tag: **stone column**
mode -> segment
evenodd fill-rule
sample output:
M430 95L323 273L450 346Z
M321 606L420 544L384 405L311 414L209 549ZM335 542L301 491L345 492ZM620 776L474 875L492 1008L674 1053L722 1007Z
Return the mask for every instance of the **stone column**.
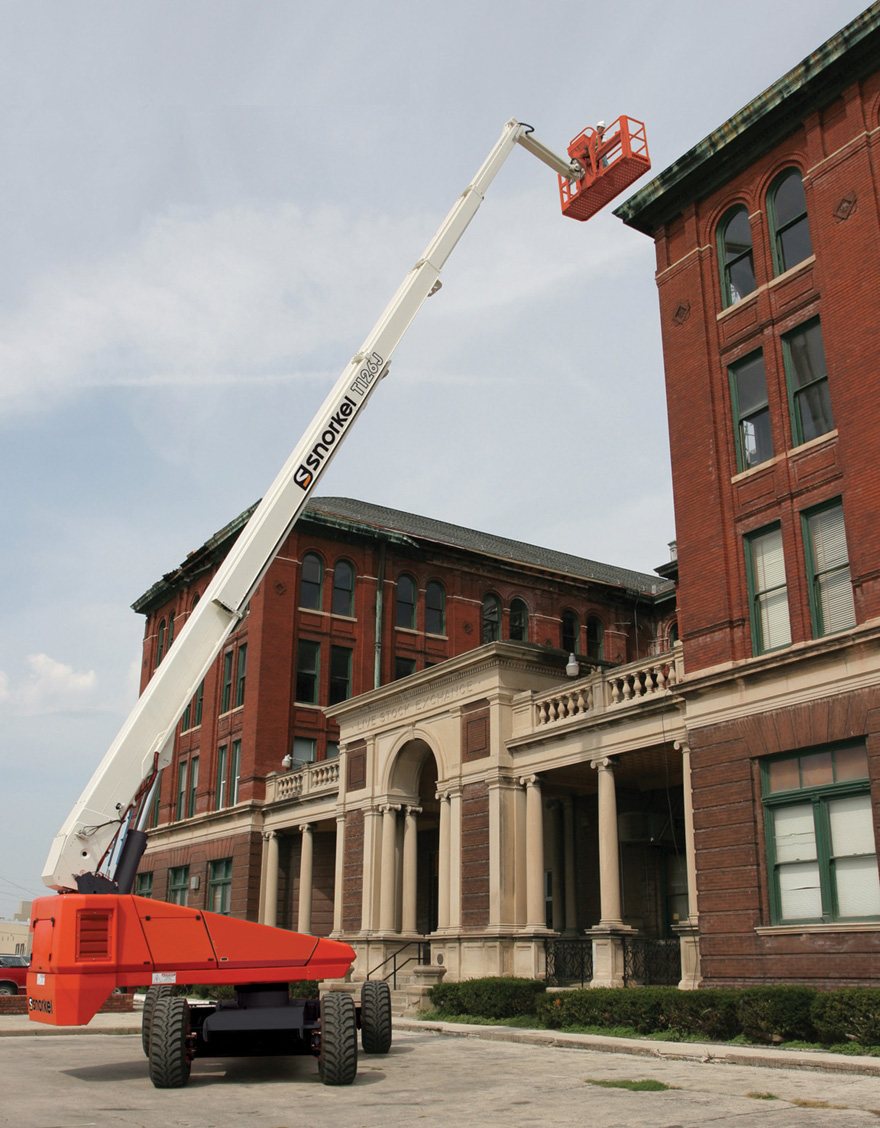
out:
M340 935L343 930L344 908L345 840L345 813L336 815L336 839L334 889L333 930L334 935Z
M421 807L406 806L405 811L402 870L402 933L411 934L416 933L417 911L417 817L421 812Z
M540 776L533 775L520 779L526 790L526 911L527 915L526 928L545 930L543 833L543 806Z
M619 847L616 796L613 764L609 757L592 763L598 774L599 857L601 918L599 926L616 927L622 926Z
M379 884L381 857L380 851L381 841L377 841L380 829L381 810L375 806L364 810L364 832L362 874L362 922L361 926L363 931L376 931L378 918L377 888Z
M449 880L450 862L450 815L449 792L438 792L436 796L440 803L439 822L438 897L438 931L449 928L450 886Z
M448 874L449 896L449 928L460 931L462 919L461 877L462 867L461 814L462 797L460 789L456 788L449 793L449 855Z
M400 809L399 805L388 804L382 807L381 879L380 894L379 928L382 933L388 934L396 931L397 875L396 859L397 839L397 813Z
M572 933L577 932L577 900L575 866L575 841L574 800L573 796L567 796L563 802L563 860L565 880L565 932Z
M298 931L307 934L311 932L312 890L313 882L313 827L309 824L300 824L301 840L301 852L299 882L298 923Z
M263 832L263 839L267 846L264 876L263 907L263 923L275 927L277 922L277 909L279 858L279 835L273 831Z
M684 828L688 892L688 920L672 927L680 939L682 976L678 987L683 990L698 988L701 981L700 950L697 898L695 844L691 774L691 756L689 746L683 742L676 742L674 747L682 753L682 775Z

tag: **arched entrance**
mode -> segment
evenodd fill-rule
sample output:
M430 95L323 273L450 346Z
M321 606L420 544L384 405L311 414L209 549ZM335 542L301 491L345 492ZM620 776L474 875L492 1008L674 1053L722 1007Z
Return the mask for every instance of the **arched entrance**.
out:
M389 806L394 812L396 846L392 877L390 864L384 868L383 883L391 877L395 888L395 929L407 936L426 936L438 928L440 869L440 801L437 795L438 766L434 752L423 738L410 739L400 748L391 764L388 785Z

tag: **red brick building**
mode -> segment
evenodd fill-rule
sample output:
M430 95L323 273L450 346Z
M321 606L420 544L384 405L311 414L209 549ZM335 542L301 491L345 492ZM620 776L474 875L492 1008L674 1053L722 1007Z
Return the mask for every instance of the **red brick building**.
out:
M880 5L874 5L619 208L615 214L655 240L676 518L679 617L686 677L681 685L690 750L701 965L705 985L790 981L822 984L873 982L880 966L880 884L877 864L880 806L880 401L876 394L880 308Z

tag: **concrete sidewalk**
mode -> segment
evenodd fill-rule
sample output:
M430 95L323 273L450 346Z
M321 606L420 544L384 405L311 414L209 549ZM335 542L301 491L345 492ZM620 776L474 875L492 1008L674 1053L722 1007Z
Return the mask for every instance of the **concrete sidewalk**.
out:
M816 1051L784 1050L767 1047L733 1045L718 1043L683 1043L565 1033L551 1030L530 1030L499 1026L473 1025L426 1020L395 1018L394 1030L433 1033L452 1037L481 1039L488 1041L595 1051L673 1061L684 1061L770 1068L801 1069L880 1077L880 1058L865 1056L847 1056ZM99 1014L85 1027L58 1027L32 1022L24 1015L0 1016L0 1037L55 1036L140 1034L142 1014L138 1006L133 1012Z

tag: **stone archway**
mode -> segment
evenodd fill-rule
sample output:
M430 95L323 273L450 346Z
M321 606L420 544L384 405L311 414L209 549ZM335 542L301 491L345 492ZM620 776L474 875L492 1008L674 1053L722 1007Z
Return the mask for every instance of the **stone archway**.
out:
M394 819L395 851L394 867L385 855L383 871L383 884L391 879L395 888L395 930L406 936L423 936L435 931L438 925L440 869L440 801L437 795L438 768L436 755L424 739L414 738L407 741L397 752L390 767L387 791L389 817ZM390 894L386 891L385 902L387 906Z

